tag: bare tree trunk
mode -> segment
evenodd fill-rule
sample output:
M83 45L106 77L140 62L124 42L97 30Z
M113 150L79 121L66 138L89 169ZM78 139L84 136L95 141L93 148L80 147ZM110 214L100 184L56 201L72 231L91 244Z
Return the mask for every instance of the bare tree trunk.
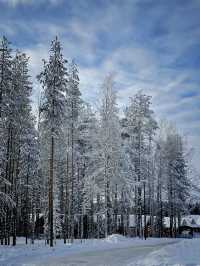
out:
M66 238L68 238L68 228L69 218L68 214L69 208L69 190L68 186L69 178L69 155L67 150L67 168L65 183L65 202L64 207L65 205L64 212L64 242L66 245ZM67 136L67 147L68 145L67 149L68 149L69 145L69 133Z
M27 170L26 183L26 206L25 204L26 208L25 223L25 232L26 244L28 244L28 229L29 223L29 219L28 215L29 217L28 211L29 213L28 203L29 205L29 200L28 196L29 192L28 188L29 184L29 156L31 155L28 155L28 162L27 160L28 166Z
M151 179L151 203L150 208L151 206L150 210L150 214L151 228L151 233L153 237L154 235L154 183L153 174L152 172ZM153 164L152 167L154 167Z
M71 220L70 218L71 228L70 233L71 243L73 243L74 237L74 123L73 118L74 120L74 106L72 101L72 117L71 134Z
M17 215L18 201L18 197L16 192L17 182L19 171L20 152L20 148L19 147L17 154L17 159L15 163L15 178L13 180L13 193L16 204L16 206L13 211L13 246L17 245L16 244L16 240L17 228L16 229L17 225Z
M49 216L50 238L50 247L53 247L53 240L54 236L53 231L53 173L54 155L54 138L52 133L51 139L51 143L50 160L50 167L49 184Z
M13 237L13 244L11 245L15 246L16 244L16 208L14 208L13 213L13 223L12 227Z
M141 237L142 237L142 205L141 207L142 201L142 196L141 183L140 185L141 179L141 136L141 120L139 123L139 137L138 160L138 166L137 183L138 181L137 190L137 218L138 236Z
M94 208L93 199L93 195L91 192L90 201L90 205L89 220L89 238L93 238L93 222L94 224L93 220Z
M171 174L170 172L170 182L169 187L170 185L169 190L170 196L169 201L170 221L170 237L173 237L173 198L172 185L173 187L172 183L172 179Z
M77 219L77 238L80 239L81 223L81 197L80 182L80 170L78 162L77 165L77 180L78 192L77 199L78 197L77 202L78 202L77 211L78 216Z
M100 236L100 213L99 215L100 211L100 195L98 192L97 197L97 237L99 240Z
M105 177L104 175L105 181L104 180L105 184L105 239L108 235L108 204L107 200L108 202L108 197L107 195L108 191L108 187L106 186L108 186L107 182L108 184L107 169L107 159L104 167L104 173Z
M117 222L118 208L118 190L117 185L116 183L115 194L115 203L114 218L114 233L117 233L117 228L118 230L117 226Z
M146 241L147 236L146 232L147 228L146 219L146 186L144 181L144 229L143 227L144 233L144 237Z
M31 244L34 244L35 230L35 213L34 202L32 201L34 201L32 197L31 210L32 215L31 224Z
M2 115L2 110L3 94L3 88L4 76L4 72L5 56L5 50L6 52L5 48L2 48L1 50L2 54L1 61L2 61L1 66L1 76L0 91L0 119Z

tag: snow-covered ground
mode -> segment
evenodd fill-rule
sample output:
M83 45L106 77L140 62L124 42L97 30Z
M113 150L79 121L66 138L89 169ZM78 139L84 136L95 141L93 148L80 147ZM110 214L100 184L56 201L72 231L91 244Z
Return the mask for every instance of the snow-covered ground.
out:
M150 253L148 257L138 260L136 265L134 262L129 265L130 266L167 266L171 265L176 266L181 266L185 265L190 266L200 266L200 239L185 239L173 245L168 245L158 250L156 250Z
M84 265L96 266L100 265L113 266L125 265L130 266L149 266L174 265L178 266L187 265L189 266L200 265L200 239L189 239L185 240L169 239L153 239L143 240L132 238L127 238L117 235L111 235L107 239L97 240L87 240L82 243L77 239L74 244L63 245L63 241L57 241L56 247L50 248L49 246L45 246L44 241L35 241L34 245L24 245L24 239L19 239L18 243L16 247L8 246L0 246L0 266L45 266Z

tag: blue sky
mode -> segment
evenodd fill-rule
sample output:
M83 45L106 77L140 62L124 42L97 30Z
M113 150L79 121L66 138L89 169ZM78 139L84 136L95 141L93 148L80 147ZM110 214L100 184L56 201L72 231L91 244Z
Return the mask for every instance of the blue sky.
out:
M189 141L195 149L194 163L200 171L200 87L200 0L87 0L0 0L0 33L6 35L12 43L13 47L26 51L30 58L31 73L34 86L34 101L36 102L39 89L35 79L41 68L41 58L47 58L50 41L57 35L61 40L66 58L74 58L79 65L81 90L85 99L90 102L96 102L98 88L106 74L116 72L116 85L118 89L118 101L121 108L127 103L129 97L140 89L153 96L153 107L158 118L166 118L174 122L183 134L187 136Z

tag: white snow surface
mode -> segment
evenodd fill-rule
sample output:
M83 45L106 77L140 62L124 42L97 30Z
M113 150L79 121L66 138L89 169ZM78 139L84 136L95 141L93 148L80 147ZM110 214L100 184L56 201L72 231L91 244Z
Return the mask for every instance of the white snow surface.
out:
M146 258L138 260L137 263L133 262L128 265L131 266L172 266L170 265L177 266L200 266L200 240L198 239L185 239L177 243L172 245L168 245L158 250L154 251Z
M55 246L51 248L45 244L43 240L36 240L34 245L29 244L25 246L25 240L22 238L18 239L17 246L0 246L0 266L62 266L66 265L73 266L77 265L86 266L124 266L159 266L163 265L168 266L180 266L185 265L189 266L200 265L200 239L184 239L150 238L145 241L137 238L127 238L117 234L109 236L105 239L97 240L98 239L84 240L82 244L78 239L72 244L63 245L63 240L58 240Z
M131 240L129 239L131 238L127 238L121 235L117 234L111 234L113 235L109 235L104 241L110 243L118 243L123 241L127 241L127 239Z

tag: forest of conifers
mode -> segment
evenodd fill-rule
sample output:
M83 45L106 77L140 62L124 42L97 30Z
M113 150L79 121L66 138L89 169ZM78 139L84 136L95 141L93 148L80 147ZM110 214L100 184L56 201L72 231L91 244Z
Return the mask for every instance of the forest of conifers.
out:
M57 37L51 42L48 60L41 61L42 70L37 77L29 77L29 57L23 52L14 52L8 40L4 36L0 43L0 243L5 245L16 244L16 236L24 236L33 243L36 238L44 238L53 247L56 238L62 238L64 242L69 241L73 242L73 238L101 238L113 233L129 234L130 215L134 217L134 236L144 237L155 236L161 237L166 234L164 218L169 217L170 224L169 231L169 236L176 238L182 215L187 212L188 199L190 191L190 183L188 173L188 166L187 149L184 139L170 123L159 123L155 120L156 115L151 106L151 97L139 91L131 96L123 113L118 111L117 94L113 75L108 75L102 82L97 108L83 100L79 87L79 75L77 66L74 61L69 61L64 58L62 47ZM41 86L40 101L36 118L32 111L32 78L37 80Z

